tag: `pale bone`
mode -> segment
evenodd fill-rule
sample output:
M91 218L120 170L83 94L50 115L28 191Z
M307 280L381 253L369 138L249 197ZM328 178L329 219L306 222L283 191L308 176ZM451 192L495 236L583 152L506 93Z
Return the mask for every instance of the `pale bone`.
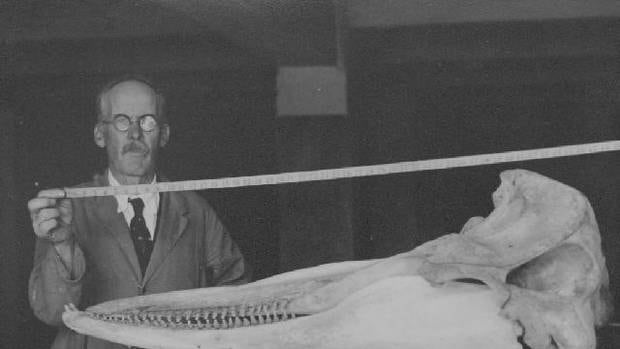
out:
M236 348L241 349L264 348L360 348L431 348L470 349L522 348L516 339L519 335L533 349L595 349L594 326L604 324L611 312L608 288L608 277L595 218L587 199L575 189L530 171L511 170L501 173L501 184L493 195L494 210L487 218L475 217L469 220L459 234L449 234L424 244L409 252L384 259L328 264L282 274L246 285L181 291L111 301L79 311L71 305L63 315L65 324L78 332L125 344L151 348ZM214 330L194 325L157 328L144 324L127 324L97 319L94 314L133 314L151 311L159 314L181 310L193 310L237 307L240 315L258 315L262 306L274 304L266 312L277 308L289 314L308 315L294 319L247 327ZM234 318L236 324L263 322L263 318ZM462 281L479 279L484 285Z

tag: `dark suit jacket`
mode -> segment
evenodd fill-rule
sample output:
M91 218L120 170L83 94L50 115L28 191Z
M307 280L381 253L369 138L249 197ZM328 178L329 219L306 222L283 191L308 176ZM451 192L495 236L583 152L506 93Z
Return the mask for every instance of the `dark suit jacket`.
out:
M61 317L65 304L74 303L81 309L104 301L126 297L174 290L243 283L248 279L245 262L239 250L209 204L200 196L192 192L161 193L154 248L146 273L142 275L126 221L122 213L118 213L116 199L110 196L73 199L73 228L76 241L73 267L73 280L51 244L47 240L37 239L34 266L30 276L29 291L30 302L36 316L47 324L61 326L52 348L124 348L119 345L80 335L63 326ZM107 175L96 176L94 181L83 186L108 186Z

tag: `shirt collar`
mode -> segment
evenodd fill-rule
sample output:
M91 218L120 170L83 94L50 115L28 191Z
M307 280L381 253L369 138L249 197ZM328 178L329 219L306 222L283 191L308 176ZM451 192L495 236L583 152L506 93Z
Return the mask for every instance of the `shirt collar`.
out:
M137 198L141 198L145 205L145 210L152 209L157 210L158 205L159 197L158 193L144 193L146 194L134 195L115 195L117 202L117 212L120 213L126 211L130 206L129 199ZM111 186L119 186L121 185L112 174L108 169L107 174L110 187ZM156 174L150 184L155 184L157 180Z

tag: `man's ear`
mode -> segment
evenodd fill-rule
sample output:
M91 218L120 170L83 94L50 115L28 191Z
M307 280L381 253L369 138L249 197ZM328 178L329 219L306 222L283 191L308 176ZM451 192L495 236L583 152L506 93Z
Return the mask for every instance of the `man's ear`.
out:
M101 126L102 126L101 123L97 123L94 128L94 140L97 146L101 147L99 148L104 148L106 144L105 139L104 132Z
M163 124L160 130L159 144L159 148L160 146L162 148L166 146L169 140L170 133L170 129L168 124Z

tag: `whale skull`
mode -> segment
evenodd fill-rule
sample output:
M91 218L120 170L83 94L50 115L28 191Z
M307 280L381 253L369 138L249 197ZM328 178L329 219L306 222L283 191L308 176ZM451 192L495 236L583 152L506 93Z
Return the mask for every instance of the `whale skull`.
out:
M501 173L501 183L493 195L494 210L486 218L472 217L458 234L448 234L419 246L411 251L383 259L327 264L285 273L244 285L169 292L110 301L80 311L73 305L67 306L63 318L66 325L77 332L120 343L148 348L272 348L403 348L518 349L524 343L533 349L594 349L596 345L594 327L605 323L611 312L607 274L597 224L590 204L580 192L559 182L527 170L511 170Z

